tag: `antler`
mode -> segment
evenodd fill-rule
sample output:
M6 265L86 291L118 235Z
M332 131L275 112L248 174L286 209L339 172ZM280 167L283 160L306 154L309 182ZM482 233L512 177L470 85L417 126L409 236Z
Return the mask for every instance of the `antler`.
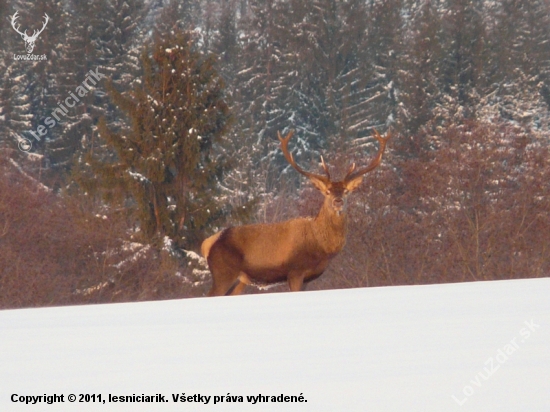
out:
M11 22L12 26L16 32L22 36L27 36L26 33L21 32L19 29L20 25L19 24L16 28L15 24L18 17L18 11L16 11L14 15L12 17Z
M321 156L321 161L323 169L325 172L327 176L328 180L331 180L329 170L324 160L323 156Z
M285 158L293 168L301 174L311 179L316 179L326 183L330 182L330 176L327 165L325 163L323 158L321 156L322 165L325 172L326 176L321 175L308 172L299 167L294 160L293 155L289 152L288 147L288 143L290 139L293 135L295 131L291 130L284 139L278 131L278 137L281 143L281 148Z
M377 156L373 159L369 165L363 168L356 170L356 165L357 164L353 163L346 175L343 182L349 182L371 171L377 167L381 162L382 157L387 143L391 136L390 132L387 132L385 137L380 135L377 130L373 129L373 136L377 139L380 144L379 150Z
M16 12L12 17L11 22L12 26L16 32L22 36L26 41L32 40L36 40L36 39L40 33L44 30L49 20L49 16L45 13L44 17L45 19L43 26L40 30L34 30L34 32L32 36L27 36L26 31L22 32L19 30L20 24L17 25L17 28L15 25L16 21L19 16L18 15L18 11L16 11Z
M32 34L31 39L35 40L38 36L45 28L49 20L49 16L45 13L44 17L45 19L43 26L39 31L35 30L34 31L33 36Z

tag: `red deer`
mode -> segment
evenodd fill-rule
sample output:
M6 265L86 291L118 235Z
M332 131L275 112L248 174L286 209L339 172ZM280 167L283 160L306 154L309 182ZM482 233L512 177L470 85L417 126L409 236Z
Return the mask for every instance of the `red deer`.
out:
M291 291L301 291L305 283L318 278L324 271L330 262L342 249L345 243L347 229L346 202L347 195L359 187L365 174L376 168L381 162L389 134L384 137L374 130L373 135L378 141L380 146L377 155L368 166L359 169L353 164L342 181L333 181L322 157L321 160L326 176L307 172L298 166L288 148L288 143L293 134L293 130L284 138L278 134L283 154L291 166L302 175L306 176L324 196L324 202L316 218L298 218L278 223L266 224L253 224L228 228L206 239L201 246L202 255L206 258L212 275L213 283L208 295L213 296L240 294L246 285L269 285L287 282Z

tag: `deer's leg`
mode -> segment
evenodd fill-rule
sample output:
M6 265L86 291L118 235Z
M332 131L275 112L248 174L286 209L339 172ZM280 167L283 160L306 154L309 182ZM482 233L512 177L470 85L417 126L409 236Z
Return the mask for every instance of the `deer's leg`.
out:
M237 277L232 274L225 273L222 282L216 282L214 275L213 277L213 284L208 296L238 295L241 294L244 288L251 283L249 278L244 272L240 272Z
M238 274L240 272L233 270L228 266L217 267L217 265L209 264L212 275L212 286L209 292L208 291L208 296L222 296L231 293L234 289L240 282Z
M247 285L251 284L251 282L248 276L244 272L240 272L238 279L237 279L226 293L226 295L237 295L241 294L244 289Z
M288 282L290 290L291 291L295 292L296 291L301 291L303 286L304 274L302 273L290 273L288 276Z
M225 295L228 290L231 289L232 285L231 283L225 282L217 282L214 280L211 288L207 295L208 296L221 296Z
M235 275L234 277L224 278L221 282L218 278L218 282L214 277L212 286L207 296L222 296L232 294L238 294L235 291L241 282ZM239 290L243 290L240 287Z
M237 295L241 294L246 285L246 284L237 279L236 283L235 281L234 283L225 294L226 296L229 295Z
M207 254L208 265L212 276L212 286L207 296L221 296L230 294L234 294L240 292L244 286L239 286L239 283L243 282L240 269L240 256L236 256L232 251L219 242L215 242L212 246Z

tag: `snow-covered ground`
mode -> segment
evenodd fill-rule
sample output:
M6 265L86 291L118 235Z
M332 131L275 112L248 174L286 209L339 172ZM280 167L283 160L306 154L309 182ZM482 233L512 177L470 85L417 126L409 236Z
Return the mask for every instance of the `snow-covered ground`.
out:
M124 304L0 311L0 411L201 411L205 410L306 411L550 411L550 278L424 286L394 287L295 293L286 293ZM113 396L164 394L165 403L109 403L109 394ZM12 399L25 401L25 396L62 395L65 402L55 405L14 403ZM172 394L211 396L207 403L174 403ZM273 403L271 396L303 396L307 402ZM101 402L78 403L79 394L101 394ZM249 403L247 396L268 395L270 402ZM235 397L242 396L243 402L227 402L227 393ZM77 395L77 402L68 402L69 393Z

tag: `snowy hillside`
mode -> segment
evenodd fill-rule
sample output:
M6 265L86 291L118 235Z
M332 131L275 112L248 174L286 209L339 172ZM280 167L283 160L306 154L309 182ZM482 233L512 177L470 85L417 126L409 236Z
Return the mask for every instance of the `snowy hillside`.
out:
M423 286L374 288L315 292L269 294L142 303L0 311L0 411L199 411L203 410L264 411L550 411L550 278ZM63 395L64 403L25 405L25 396L48 396ZM164 403L114 403L115 397L135 395L140 399L145 395ZM186 397L201 394L203 403L175 403L172 396L183 393ZM101 395L101 403L78 403L80 394ZM280 394L305 402L271 402L284 399ZM258 402L258 394L268 396L268 402ZM67 402L70 394L78 395L75 403ZM227 402L228 392L236 402Z

